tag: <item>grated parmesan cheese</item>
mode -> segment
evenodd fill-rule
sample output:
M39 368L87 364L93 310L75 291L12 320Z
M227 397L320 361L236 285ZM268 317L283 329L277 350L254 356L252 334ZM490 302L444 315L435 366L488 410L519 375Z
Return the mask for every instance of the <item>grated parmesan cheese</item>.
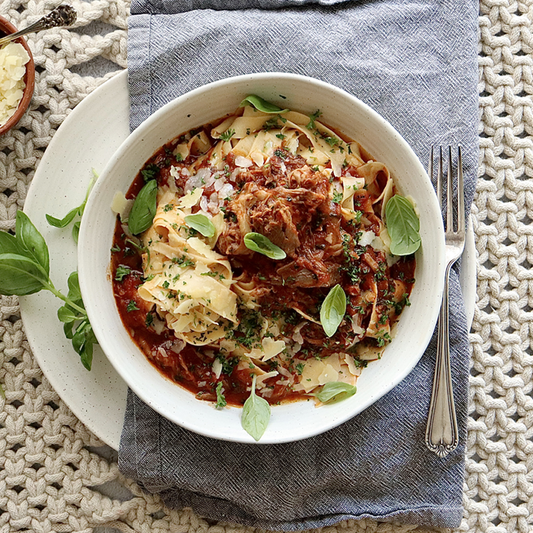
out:
M0 126L3 126L14 114L22 98L25 86L24 77L26 70L25 65L31 59L23 46L19 43L12 42L0 49Z

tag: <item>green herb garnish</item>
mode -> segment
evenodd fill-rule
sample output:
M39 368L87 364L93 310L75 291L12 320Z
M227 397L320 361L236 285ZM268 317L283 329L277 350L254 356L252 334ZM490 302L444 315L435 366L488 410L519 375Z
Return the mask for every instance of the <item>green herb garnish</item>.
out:
M244 243L247 248L251 250L262 254L274 260L281 260L286 258L286 252L274 244L266 237L258 233L251 232L244 235Z
M66 303L58 311L58 319L64 323L64 330L66 337L72 341L73 348L80 356L82 364L89 370L91 369L93 351L93 347L97 342L90 324L82 301L77 272L72 273L68 280L68 296L63 295L54 285L49 275L49 251L45 240L26 214L21 211L17 211L16 218L16 236L0 231L0 294L21 296L33 294L46 289Z
M357 390L355 386L342 382L328 382L322 386L319 392L315 393L315 397L322 403L335 403L353 396Z
M332 194L332 199L333 203L339 204L342 203L343 195L343 193L339 191L334 190Z
M126 308L127 312L130 312L139 310L139 308L136 303L135 300L130 300L128 303Z
M232 138L235 133L235 131L234 129L230 129L220 135L220 139L227 142L228 141Z
M267 428L270 418L270 406L265 399L256 395L255 390L257 376L254 373L252 380L252 386L250 395L243 406L241 424L244 430L258 442Z
M188 226L202 234L205 237L210 238L215 235L216 229L214 225L210 219L206 216L200 213L196 214L190 215L185 216L185 221Z
M320 320L325 333L329 337L333 336L337 330L343 319L346 311L346 296L342 286L337 283L329 292L322 304L320 311Z
M142 171L141 169L141 174L145 182L147 182L157 177L160 171L160 169L157 165L152 163L153 164L148 164Z
M128 228L134 236L147 230L152 224L157 208L157 180L149 180L139 192L132 207L128 221Z
M83 202L78 206L70 210L63 218L59 219L47 214L45 215L48 222L51 226L59 228L64 228L70 224L76 217L80 217L74 224L72 228L72 237L77 244L82 216L90 193L94 184L98 178L98 175L94 169L92 169L93 176L90 181Z
M290 110L288 109L283 109L271 103L256 95L249 95L241 102L239 107L243 107L249 105L264 113L274 114L277 113L284 113Z
M316 127L315 120L319 118L322 114L319 109L309 116L310 120L306 127L311 130L315 129Z
M420 222L412 204L407 198L399 195L395 195L387 202L385 210L386 221L386 227L391 240L390 250L393 255L400 256L409 255L417 251L421 243L421 238L419 232L420 226Z
M224 395L222 390L223 388L223 383L219 382L216 387L216 393L217 399L215 407L218 409L221 409L227 406L227 402Z
M123 265L119 265L116 270L115 273L115 280L120 282L131 272L131 268L129 266Z

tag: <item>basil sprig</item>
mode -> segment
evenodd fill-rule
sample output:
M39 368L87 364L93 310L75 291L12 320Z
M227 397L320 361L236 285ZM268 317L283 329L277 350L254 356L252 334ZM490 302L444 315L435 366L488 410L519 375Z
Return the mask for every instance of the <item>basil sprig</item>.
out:
M66 302L63 306L58 309L58 318L64 325L64 331L66 338L71 339L74 350L80 355L80 359L83 365L87 370L91 370L93 354L93 346L98 343L91 325L85 311L80 289L79 284L78 271L71 273L68 279L68 292L67 297L70 302Z
M320 311L320 320L325 333L329 337L334 335L343 319L346 311L346 296L342 286L337 283L329 292L322 304Z
M210 219L201 213L194 214L185 216L185 221L188 226L197 231L205 237L209 238L214 237L216 229L214 225Z
M0 294L23 296L33 294L46 289L66 303L58 311L58 317L65 324L64 329L66 337L71 339L75 351L80 355L82 363L87 369L91 369L93 349L96 339L86 313L79 288L77 272L72 273L68 280L69 291L67 297L56 289L49 275L49 251L45 240L26 214L21 211L17 211L16 218L16 236L0 231Z
M264 113L273 114L278 114L287 112L290 109L283 109L271 103L256 95L249 95L241 102L239 107L243 107L249 105Z
M393 255L400 256L404 256L409 255L417 251L421 243L421 238L419 232L420 226L420 222L412 204L407 198L399 195L394 195L387 203L385 208L386 224L387 231L391 239L390 250Z
M152 224L157 208L157 181L153 179L148 181L138 193L133 204L128 220L128 228L133 235L137 235L147 230Z
M254 232L249 232L244 237L244 243L247 248L251 250L262 254L274 260L281 260L286 258L286 252L274 244L266 237L261 234Z
M258 442L267 428L270 418L270 404L263 398L256 395L255 390L256 380L256 376L254 373L252 380L252 387L250 395L245 402L243 406L241 421L241 424L244 430Z
M93 176L90 181L83 202L78 206L70 210L64 217L60 219L47 214L46 215L46 219L51 226L59 228L64 228L70 224L76 217L80 217L74 223L72 229L72 237L77 244L79 234L82 216L90 193L94 184L98 178L98 175L94 169L92 169Z
M322 386L320 390L314 395L321 403L335 403L351 397L356 393L357 389L355 386L344 382L328 382Z

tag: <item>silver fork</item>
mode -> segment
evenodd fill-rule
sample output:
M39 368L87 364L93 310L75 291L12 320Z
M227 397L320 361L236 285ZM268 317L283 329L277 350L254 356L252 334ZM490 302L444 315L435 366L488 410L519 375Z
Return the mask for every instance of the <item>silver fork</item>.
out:
M427 447L441 457L445 456L456 448L459 440L452 386L451 375L449 338L449 274L452 266L463 253L465 241L465 217L463 171L461 147L458 148L457 175L457 199L453 198L452 149L448 146L448 162L446 192L446 217L445 248L446 264L444 293L438 323L437 354L432 393L425 439ZM442 207L443 151L440 147L437 170L437 192L439 203ZM432 146L428 173L432 179L434 155ZM457 229L454 228L454 210L456 213Z
M77 12L71 5L61 5L29 26L12 34L0 38L0 47L17 38L27 34L62 26L71 26L77 19Z

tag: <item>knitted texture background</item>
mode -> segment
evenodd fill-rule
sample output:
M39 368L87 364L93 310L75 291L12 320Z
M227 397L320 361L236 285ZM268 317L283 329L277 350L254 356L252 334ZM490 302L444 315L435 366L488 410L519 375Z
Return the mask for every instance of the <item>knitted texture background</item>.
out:
M482 0L480 4L479 84L480 102L480 159L478 189L472 211L478 258L478 298L471 335L472 354L468 445L464 494L464 516L459 532L524 533L533 530L533 294L533 36L533 1ZM0 382L5 390L5 399L0 398L0 533L16 531L82 533L118 530L128 533L251 533L253 529L206 522L187 509L179 512L166 510L157 497L147 495L118 472L116 457L76 419L49 384L33 358L24 333L16 297L0 297ZM85 96L126 66L126 22L130 5L125 0L98 0L91 2L72 1L80 16L73 30L50 30L27 37L37 67L35 93L29 110L16 128L0 138L0 230L14 230L16 210L23 207L26 193L44 151L63 120ZM0 12L20 28L27 26L60 2L0 0ZM412 531L415 527L352 520L327 529L329 533L378 533Z

